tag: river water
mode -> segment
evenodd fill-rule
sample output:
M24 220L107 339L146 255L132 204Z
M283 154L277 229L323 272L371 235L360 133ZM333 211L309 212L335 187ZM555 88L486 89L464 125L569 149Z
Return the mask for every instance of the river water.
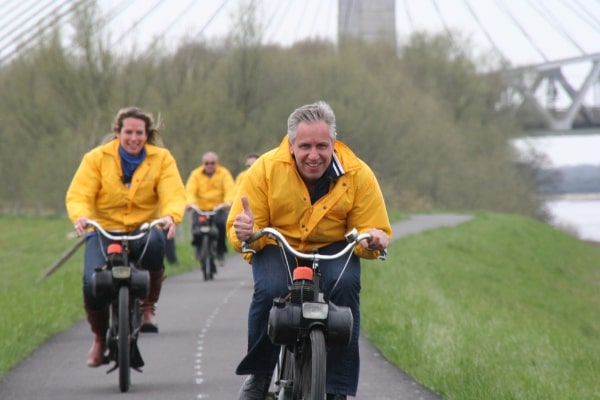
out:
M556 200L546 202L549 211L553 218L552 224L560 228L566 228L567 231L576 234L580 239L589 240L600 241L600 201L596 200Z
M600 165L600 157L597 152L600 145L600 135L597 128L592 130L580 130L581 134L542 136L537 136L522 138L512 142L522 157L527 160L532 156L532 151L542 154L547 158L545 167L561 168L562 167L582 165ZM572 233L585 240L600 241L600 200L584 198L575 200L569 199L547 201L546 205L550 213L554 218L553 225Z

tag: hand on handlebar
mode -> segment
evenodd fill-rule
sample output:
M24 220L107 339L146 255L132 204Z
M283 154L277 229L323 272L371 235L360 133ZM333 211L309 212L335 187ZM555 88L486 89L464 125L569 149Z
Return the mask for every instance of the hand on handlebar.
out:
M361 241L361 245L368 250L376 250L383 251L388 247L389 243L389 239L387 235L381 229L372 228L367 232L371 235L371 239L366 239Z
M215 208L214 206L214 210L220 210L227 211L231 208L231 204L226 202L225 202L218 204Z
M162 218L162 224L161 222L162 228L163 230L167 231L167 239L171 239L175 237L176 231L176 225L174 222L173 218L169 215L168 215Z
M88 218L85 216L78 218L74 223L74 228L78 237L84 234L87 226L87 222Z
M246 196L242 196L241 199L243 207L243 211L235 217L233 225L236 235L239 240L244 241L248 240L253 232L254 226L254 217L247 198Z

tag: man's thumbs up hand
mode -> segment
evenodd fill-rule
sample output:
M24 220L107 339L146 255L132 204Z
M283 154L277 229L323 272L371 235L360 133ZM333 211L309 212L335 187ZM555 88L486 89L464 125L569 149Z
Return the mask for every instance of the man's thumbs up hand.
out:
M241 200L243 208L243 211L235 217L233 224L236 235L239 240L243 241L248 240L253 232L254 228L254 217L247 198L246 196L242 196Z

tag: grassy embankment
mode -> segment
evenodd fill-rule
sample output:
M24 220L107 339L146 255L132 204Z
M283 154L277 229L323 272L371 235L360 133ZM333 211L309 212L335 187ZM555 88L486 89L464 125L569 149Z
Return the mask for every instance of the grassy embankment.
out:
M600 320L596 316L600 300L598 288L600 252L597 248L529 219L517 216L482 213L473 221L454 228L436 230L402 239L391 246L389 260L363 267L363 329L387 357L420 382L447 399L583 399L600 398L597 381L600 370ZM65 238L72 226L65 218L30 218L1 216L0 224L5 227L0 234L2 265L0 336L0 377L51 335L64 329L83 317L80 288L81 250L48 279L36 284L36 280L75 240ZM182 266L169 269L172 274L193 269L188 239L178 242L178 253Z
M600 372L600 252L598 248L524 217L482 213L475 220L453 228L436 230L406 238L394 244L388 261L363 268L363 326L368 335L389 359L417 380L447 399L600 399L598 379Z

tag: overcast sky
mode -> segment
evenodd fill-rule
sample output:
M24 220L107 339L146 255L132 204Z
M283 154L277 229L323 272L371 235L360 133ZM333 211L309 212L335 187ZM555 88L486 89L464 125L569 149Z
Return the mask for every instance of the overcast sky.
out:
M517 66L536 64L600 52L600 1L596 0L396 0L396 32L400 44L414 31L443 32L447 29L457 30L470 37L474 44L476 52L497 51ZM233 15L245 0L98 0L105 15L113 15L106 28L116 42L120 38L119 47L126 49L135 44L144 48L160 36L166 45L174 47L185 37L210 39L225 36L232 28ZM275 42L286 46L307 38L325 38L336 41L337 36L338 0L263 0L258 3L265 42ZM600 164L600 135L583 135L575 137L550 137L520 141L518 147L525 150L530 144L546 154L554 165ZM576 87L587 74L588 65L581 65L564 69Z
M478 49L498 51L517 65L532 64L600 52L600 1L594 0L396 0L396 25L397 35L400 43L414 31L425 30L432 32L442 32L446 29L457 29L472 37ZM105 14L111 13L115 16L107 28L118 37L125 34L123 44L150 43L157 35L174 45L184 36L202 36L206 38L225 35L232 27L232 15L245 0L98 0ZM264 40L287 45L308 37L320 37L336 40L337 32L338 0L260 0L259 4L262 23L265 28Z

